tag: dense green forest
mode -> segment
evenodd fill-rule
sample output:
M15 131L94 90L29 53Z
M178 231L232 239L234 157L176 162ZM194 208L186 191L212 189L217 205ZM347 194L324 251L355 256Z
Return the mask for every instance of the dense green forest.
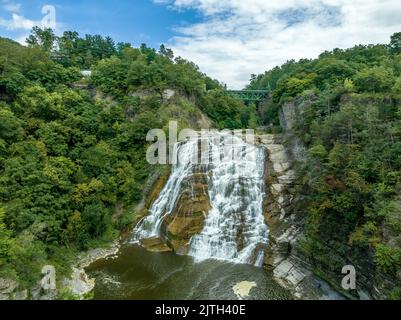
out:
M200 72L197 66L181 58L174 58L173 52L163 46L157 51L144 45L135 48L128 44L115 44L112 39L86 35L83 39L75 32L65 32L63 36L57 38L52 30L35 28L27 40L28 48L11 40L0 38L0 275L16 279L24 286L31 286L40 276L40 268L47 263L55 264L59 273L68 273L68 259L80 251L112 239L135 219L134 205L142 199L143 187L150 174L159 168L147 164L145 155L147 144L145 138L149 129L166 128L168 120L178 120L181 127L191 125L191 120L201 116L201 112L208 115L217 127L246 127L255 117L254 112L226 94L223 86ZM163 101L163 91L168 88L178 92L172 101ZM92 77L83 79L81 69L92 69Z
M331 272L338 273L342 266L348 263L360 266L364 275L373 284L373 276L379 272L393 280L394 286L389 297L401 298L401 285L393 279L400 279L401 265L401 33L392 35L390 45L359 45L347 50L336 49L330 52L324 52L315 60L289 61L285 64L252 78L249 89L270 89L272 94L262 111L262 121L274 130L279 124L279 112L285 104L296 110L297 117L292 135L298 137L307 148L307 157L305 162L299 165L301 179L299 191L303 198L299 201L299 211L306 214L306 238L301 247L323 276Z
M55 264L59 272L67 274L69 261L78 252L111 240L134 221L136 204L142 199L144 186L149 176L161 168L146 163L146 133L152 128L167 128L168 120L178 120L181 127L193 127L197 119L206 114L217 128L254 128L261 124L273 131L281 131L279 116L284 105L296 110L297 117L292 134L307 147L307 156L296 164L300 178L297 192L301 195L296 205L306 220L306 236L301 245L301 250L313 263L318 273L336 273L347 263L356 263L368 277L379 272L391 279L398 279L401 266L401 33L393 35L389 45L361 45L346 50L338 49L322 53L317 59L292 61L252 78L247 89L267 89L271 91L270 99L260 107L257 117L255 109L227 95L224 86L200 72L196 65L174 55L171 50L162 45L158 51L143 44L136 48L126 43L116 43L110 38L87 35L82 38L75 32L66 32L58 38L50 29L33 28L26 47L8 39L0 38L0 277L16 278L23 286L31 286L40 276L40 268L47 263ZM394 281L390 298L401 298L401 286ZM166 89L175 90L176 96L167 102L163 94ZM80 70L92 70L91 77L83 78Z

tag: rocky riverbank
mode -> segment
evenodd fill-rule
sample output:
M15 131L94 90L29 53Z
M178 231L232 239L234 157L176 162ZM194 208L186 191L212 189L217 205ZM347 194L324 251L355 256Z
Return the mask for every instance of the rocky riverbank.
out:
M26 300L28 297L28 290L21 290L20 291L18 282L12 279L6 278L0 278L0 300Z
M112 244L109 248L98 248L90 250L87 252L80 255L76 264L72 268L72 273L70 277L63 280L63 287L80 299L83 299L89 295L93 291L95 284L95 279L90 278L86 273L85 270L89 265L98 260L103 259L115 259L120 248L121 243L119 239Z
M85 268L94 262L101 259L115 259L120 247L120 239L114 242L109 248L98 248L90 250L78 256L76 261L72 266L72 272L69 278L63 278L61 281L54 282L58 284L53 287L45 285L42 280L28 290L29 289L20 289L20 286L18 282L12 279L4 278L0 278L0 300L56 300L62 298L62 293L67 292L71 294L70 296L79 299L84 299L88 297L93 290L95 285L95 280L90 278L85 272ZM57 280L57 271L53 265L43 266L42 271L49 270L54 270L55 280Z

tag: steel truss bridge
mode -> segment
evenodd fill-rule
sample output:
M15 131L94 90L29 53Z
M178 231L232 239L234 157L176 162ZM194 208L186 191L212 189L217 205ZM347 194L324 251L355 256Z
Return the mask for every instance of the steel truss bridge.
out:
M264 100L268 97L270 91L266 90L228 90L227 92L232 96L240 100L247 102L260 102Z

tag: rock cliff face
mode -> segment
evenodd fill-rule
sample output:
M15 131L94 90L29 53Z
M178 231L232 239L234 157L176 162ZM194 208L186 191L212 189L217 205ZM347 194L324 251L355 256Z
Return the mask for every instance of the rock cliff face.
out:
M157 171L153 175L149 177L143 192L146 196L142 200L137 206L134 210L138 213L134 222L135 225L143 216L147 215L150 208L154 201L156 200L164 186L170 174L170 169L161 172Z
M189 242L193 235L200 233L203 229L204 221L211 207L208 194L208 188L207 175L209 174L207 166L198 165L194 167L193 172L182 181L178 196L172 212L164 217L161 226L161 235L139 240L147 250L154 252L160 252L173 251L182 254L187 254ZM140 217L146 216L152 204L162 192L168 178L168 174L164 174L157 179L153 184L153 188L149 193L149 195L140 209Z
M284 287L290 290L296 298L303 299L342 299L343 297L331 289L329 285L314 275L309 269L309 265L298 252L296 248L298 242L302 235L302 213L295 212L292 204L296 195L294 187L296 180L296 173L292 168L292 163L291 158L282 143L282 136L274 135L262 135L257 137L257 143L265 147L267 154L265 166L265 184L266 196L264 202L264 212L266 224L269 226L269 247L265 256L265 266L273 271L274 279Z
M392 279L378 271L374 266L373 257L368 254L364 257L344 255L344 252L333 250L333 245L327 242L327 240L321 239L319 245L326 247L331 250L330 255L334 257L342 265L351 265L355 266L357 273L357 289L350 294L350 292L341 290L341 280L343 276L340 269L336 272L330 271L320 265L299 251L295 239L302 237L301 231L304 229L302 221L308 213L299 209L298 212L294 212L294 206L287 206L288 213L284 220L274 220L268 219L269 223L274 225L278 221L280 226L285 221L290 222L291 227L283 238L290 239L289 244L291 247L292 252L291 256L296 257L312 269L312 264L315 272L324 275L324 278L349 298L358 299L387 299L390 290L393 286ZM302 125L305 120L305 114L313 103L316 98L312 93L310 95L297 98L294 100L283 104L279 113L281 126L284 130L283 140L289 161L297 162L297 166L301 166L305 160L306 148L297 136L295 128L295 125ZM357 103L362 103L351 96L343 96L344 103L350 102ZM270 216L277 216L277 212L278 208L273 207ZM299 195L295 193L293 199L293 204L297 203ZM367 104L372 103L371 100L361 102ZM382 226L383 230L383 234L386 234L385 226ZM276 241L280 242L282 238L279 236ZM274 163L274 156L269 160ZM266 175L274 177L274 173ZM274 182L267 181L273 186ZM285 250L287 244L281 249ZM299 235L293 237L294 233ZM269 227L274 230L274 226ZM288 190L291 192L291 186ZM401 279L400 275L397 280ZM272 195L274 198L274 191Z
M0 300L26 300L28 297L28 290L18 290L19 284L15 280L6 278L0 278Z
M286 147L287 153L292 160L301 162L305 161L306 155L306 148L302 142L294 132L293 128L297 120L303 119L303 115L306 108L310 105L314 98L312 94L311 96L294 101L285 103L281 108L279 114L280 125L284 130L284 136Z

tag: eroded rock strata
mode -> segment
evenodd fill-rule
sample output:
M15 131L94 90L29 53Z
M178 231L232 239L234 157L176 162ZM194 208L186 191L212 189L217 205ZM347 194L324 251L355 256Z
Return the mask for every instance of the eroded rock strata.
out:
M182 190L172 213L166 216L162 225L162 230L166 239L167 244L177 252L183 254L187 253L189 242L193 235L200 233L202 230L206 216L211 207L208 194L207 171L203 172L199 165L197 172L185 178L182 184Z
M278 283L292 292L295 298L302 299L342 299L343 297L331 289L329 285L314 275L309 269L308 263L303 259L302 255L298 254L297 245L302 236L302 214L297 212L294 208L293 203L295 196L296 173L292 168L292 161L282 142L282 137L278 135L266 135L257 136L256 143L265 147L267 154L265 166L265 182L266 196L264 202L264 212L266 224L269 226L269 246L264 262L266 267L272 270L274 278Z

